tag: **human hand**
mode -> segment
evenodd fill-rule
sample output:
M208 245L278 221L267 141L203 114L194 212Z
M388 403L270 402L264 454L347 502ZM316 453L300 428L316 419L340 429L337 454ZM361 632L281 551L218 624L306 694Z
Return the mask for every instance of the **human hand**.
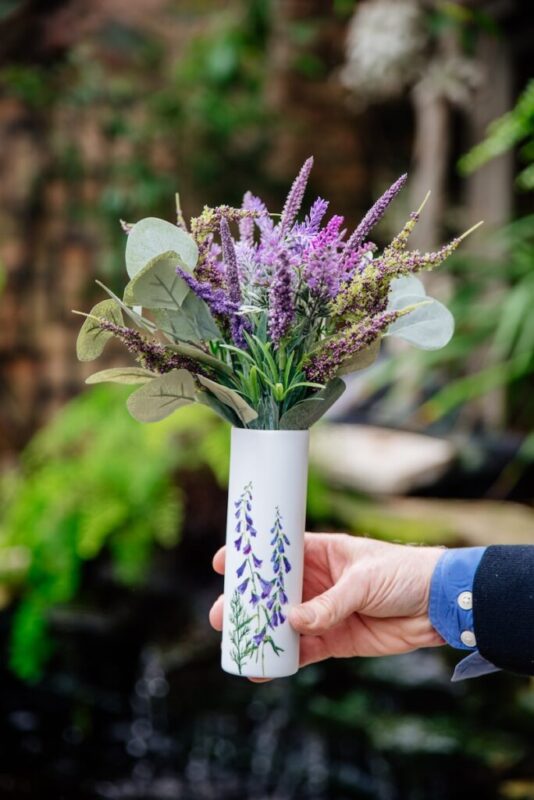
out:
M305 534L303 603L290 609L288 617L293 628L301 633L300 667L332 657L378 656L402 653L423 647L437 646L445 643L429 622L428 607L431 578L436 564L443 552L441 548L398 545L344 534ZM222 630L223 598L221 594L210 611L210 621L215 630ZM213 566L217 573L224 574L225 552L224 546L214 555Z

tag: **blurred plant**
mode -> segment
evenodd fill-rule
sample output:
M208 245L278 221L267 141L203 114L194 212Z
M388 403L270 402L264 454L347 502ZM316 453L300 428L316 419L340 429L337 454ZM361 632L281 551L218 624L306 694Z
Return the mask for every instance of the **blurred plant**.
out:
M460 173L471 174L489 161L513 148L520 146L519 157L528 164L519 173L517 177L517 185L525 191L534 190L534 79L529 82L512 110L496 120L489 125L487 138L460 159L459 164Z
M208 409L196 408L193 412L153 426L138 426L123 410L120 391L99 387L69 404L53 422L35 437L23 455L21 467L17 473L5 476L0 484L3 510L0 519L0 561L12 563L12 553L18 554L17 563L28 566L4 575L20 598L13 620L10 661L14 670L25 679L37 679L54 647L48 631L48 616L53 607L71 602L80 590L83 562L97 558L104 550L109 554L117 580L127 584L141 582L150 564L150 555L155 546L172 547L179 539L183 504L181 492L173 477L178 468L194 469L202 464L210 464L214 472L221 461L220 452L227 449L227 433Z
M500 260L492 260L490 270L485 259L472 255L455 255L451 261L451 273L456 276L456 292L449 304L456 321L456 334L450 344L440 353L413 353L387 361L371 380L374 389L390 383L399 388L408 363L411 368L410 387L417 385L432 396L417 410L421 421L432 424L462 407L500 387L513 388L509 395L504 423L512 423L517 427L529 428L533 405L529 384L534 370L534 319L531 310L534 306L534 216L528 216L515 221L494 235L495 250L506 254ZM488 130L488 138L475 147L460 160L460 168L466 174L521 142L526 142L521 149L521 156L530 163L519 173L518 184L525 189L534 189L534 82L530 81L514 109L492 123ZM481 368L473 370L473 353L480 353ZM406 404L405 409L408 413L414 409ZM442 385L436 391L436 381Z

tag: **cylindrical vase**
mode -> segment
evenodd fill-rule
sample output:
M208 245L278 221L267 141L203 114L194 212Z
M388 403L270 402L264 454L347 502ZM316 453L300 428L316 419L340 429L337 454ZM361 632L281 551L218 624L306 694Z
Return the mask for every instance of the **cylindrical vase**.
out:
M222 651L222 667L227 672L248 677L274 678L292 675L299 669L299 637L288 622L288 610L302 599L303 564L309 431L270 431L233 428L232 433L227 524Z

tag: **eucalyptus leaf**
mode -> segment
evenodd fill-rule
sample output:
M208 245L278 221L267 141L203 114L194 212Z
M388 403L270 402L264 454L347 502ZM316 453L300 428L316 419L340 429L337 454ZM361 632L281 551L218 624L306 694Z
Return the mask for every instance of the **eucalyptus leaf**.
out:
M192 272L198 260L198 248L193 238L182 229L164 220L156 218L145 218L134 225L129 233L126 248L126 266L128 274L132 278L156 257L171 251L177 254L183 262L185 268Z
M407 295L425 297L426 295L426 290L421 280L411 274L406 276L401 276L392 280L390 284L389 300L394 297Z
M198 343L220 338L220 332L205 302L191 291L184 301L181 307L175 310L159 309L152 311L161 328L171 335L172 339L178 342L182 341L187 342Z
M280 429L285 430L305 430L309 428L322 417L344 392L346 387L344 382L339 378L334 378L321 390L306 400L301 401L290 408L282 417L280 421Z
M240 427L240 420L236 413L227 405L219 401L214 395L207 391L202 390L197 393L196 398L198 402L210 408L221 417L221 418L235 427Z
M215 396L219 401L228 406L235 412L244 425L256 419L258 415L237 392L212 380L201 375L197 375L199 382Z
M338 376L349 374L366 368L372 365L378 357L380 350L380 339L376 339L373 343L366 348L355 353L340 364L337 373Z
M118 297L103 283L97 280L96 283L103 289L131 320L135 325L152 333L156 330L156 325L152 322L144 317L134 309L131 308Z
M176 267L183 266L183 262L175 252L167 252L154 257L142 268L126 286L124 294L124 302L130 306L138 305L151 309L162 309L179 310L185 298L189 292L189 287L176 273Z
M179 408L195 401L195 381L193 375L185 369L178 369L165 374L147 383L130 395L127 402L127 406L130 413L135 419L141 422L155 422L163 419Z
M403 295L392 299L387 307L395 311L413 305L414 309L390 325L386 335L401 338L413 345L425 350L436 350L445 346L453 336L454 328L454 319L450 311L442 304L436 300L429 298L421 302L421 296L413 295Z
M147 383L156 377L155 373L145 369L137 367L121 367L117 368L112 368L100 371L90 376L86 379L85 383L90 384L95 384L107 382L117 383L130 385Z
M168 345L169 349L183 356L205 364L217 371L230 375L233 373L232 368L227 364L194 344L183 342L178 342Z
M91 361L96 359L103 351L106 344L114 335L110 332L102 329L98 323L97 319L104 319L117 325L123 325L123 320L120 308L117 303L112 300L105 300L98 303L90 312L91 315L86 318L80 330L77 340L76 346L77 356L80 361Z

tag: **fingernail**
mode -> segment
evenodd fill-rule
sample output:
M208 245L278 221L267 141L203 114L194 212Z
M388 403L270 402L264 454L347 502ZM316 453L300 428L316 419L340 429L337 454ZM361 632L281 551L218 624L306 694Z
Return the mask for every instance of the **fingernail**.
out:
M312 625L316 618L316 615L313 609L306 606L302 606L296 610L298 615L301 622L307 625Z

